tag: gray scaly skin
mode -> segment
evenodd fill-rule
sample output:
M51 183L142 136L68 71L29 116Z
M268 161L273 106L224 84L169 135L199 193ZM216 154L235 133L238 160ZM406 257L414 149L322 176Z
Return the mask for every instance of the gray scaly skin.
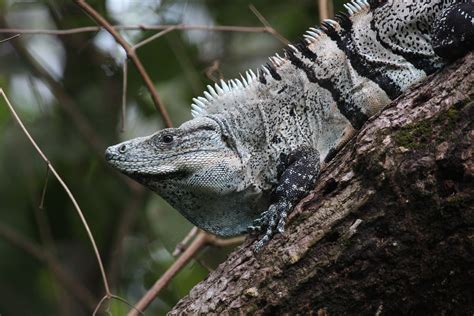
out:
M283 232L287 215L295 205L314 185L320 170L366 121L408 88L447 64L449 60L460 56L473 49L474 36L473 1L412 0L372 1L358 0L347 4L348 14L338 14L335 20L324 20L320 28L310 28L300 43L288 46L282 54L271 57L270 62L255 73L249 70L244 77L215 85L194 101L192 112L194 118L177 128L164 129L148 137L138 138L107 148L106 159L114 167L159 194L196 226L214 234L227 237L242 234L250 230L263 231L263 235L255 245L256 250L269 240L275 231Z

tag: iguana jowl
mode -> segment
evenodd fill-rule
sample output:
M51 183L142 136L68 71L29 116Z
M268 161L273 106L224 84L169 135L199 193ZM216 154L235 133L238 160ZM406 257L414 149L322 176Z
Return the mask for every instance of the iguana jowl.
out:
M270 58L270 62L255 73L249 70L241 80L235 79L208 88L203 97L198 97L192 106L193 119L176 128L165 129L147 137L138 138L107 148L106 158L111 165L159 194L196 226L219 236L232 236L244 233L250 229L257 230L264 229L263 237L256 244L257 249L270 239L275 230L283 232L287 215L298 201L314 186L320 170L369 118L411 86L445 65L449 59L455 58L474 48L474 5L472 1L426 0L422 1L382 0L356 0L346 4L347 14L338 14L335 20L324 20L320 28L309 28L300 44L288 45L281 58L278 54Z

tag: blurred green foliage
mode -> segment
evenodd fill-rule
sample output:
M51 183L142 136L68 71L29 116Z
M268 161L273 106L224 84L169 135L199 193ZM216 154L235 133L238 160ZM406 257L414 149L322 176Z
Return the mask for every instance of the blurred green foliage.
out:
M193 226L157 196L135 186L105 165L102 153L106 146L129 138L148 134L164 126L136 70L129 62L125 131L120 133L123 52L105 31L61 36L49 35L23 35L15 40L0 43L0 84L13 103L31 133L73 192L88 220L100 250L115 294L135 303L175 259L169 253ZM9 228L22 238L53 255L75 282L86 289L97 303L104 293L96 261L83 227L69 199L56 180L49 176L43 211L39 209L47 168L11 117L4 102L0 102L0 229ZM189 106L191 98L197 95L212 81L205 73L217 60L220 70L213 75L231 78L250 67L255 68L266 62L266 58L284 46L269 34L251 33L191 31L174 31L139 49L139 54L176 126L190 118ZM92 308L77 298L77 289L66 288L49 266L0 233L0 315L89 315ZM249 1L194 0L161 1L109 0L88 2L113 24L171 24L180 23L215 25L262 26L249 7ZM63 29L94 25L93 21L71 1L61 0L27 1L0 0L0 28ZM275 29L291 41L296 41L308 27L318 23L317 1L255 0L253 4ZM214 267L223 260L229 249L207 249L178 274L146 313L162 315L168 310ZM121 33L134 44L155 33L150 31L128 31ZM124 303L113 301L109 310L114 315L124 315L129 308ZM0 34L1 40L12 34ZM343 2L337 1L336 10Z

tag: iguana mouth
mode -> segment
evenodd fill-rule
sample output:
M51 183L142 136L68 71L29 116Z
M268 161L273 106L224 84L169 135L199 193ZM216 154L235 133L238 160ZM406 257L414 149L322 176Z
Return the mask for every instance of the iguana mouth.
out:
M180 170L181 171L170 171L169 173L165 173L153 174L144 172L136 171L120 171L124 174L139 182L144 184L154 182L159 182L172 179L181 179L190 176L188 172Z
M158 171L158 166L156 167L151 166L152 160L130 160L128 161L117 158L107 159L107 162L122 173L135 179L147 179L162 180L170 178L180 178L185 176L186 172L175 169L170 169L168 170L162 169Z

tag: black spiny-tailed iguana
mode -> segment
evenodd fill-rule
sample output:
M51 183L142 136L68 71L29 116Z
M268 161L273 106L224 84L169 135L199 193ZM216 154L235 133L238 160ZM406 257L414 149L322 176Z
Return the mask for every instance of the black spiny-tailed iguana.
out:
M295 205L315 184L320 170L369 118L411 86L445 65L449 60L472 50L474 43L474 1L421 0L355 0L345 5L349 14L338 14L334 20L324 20L320 28L309 28L300 44L288 45L281 57L277 54L256 73L248 71L245 77L209 86L203 97L195 98L192 107L193 119L176 128L164 129L150 136L130 140L107 149L106 158L111 165L159 194L196 226L219 236L232 236L244 233L249 230L264 230L263 237L254 245L257 249L270 239L275 230L283 232L287 215Z

